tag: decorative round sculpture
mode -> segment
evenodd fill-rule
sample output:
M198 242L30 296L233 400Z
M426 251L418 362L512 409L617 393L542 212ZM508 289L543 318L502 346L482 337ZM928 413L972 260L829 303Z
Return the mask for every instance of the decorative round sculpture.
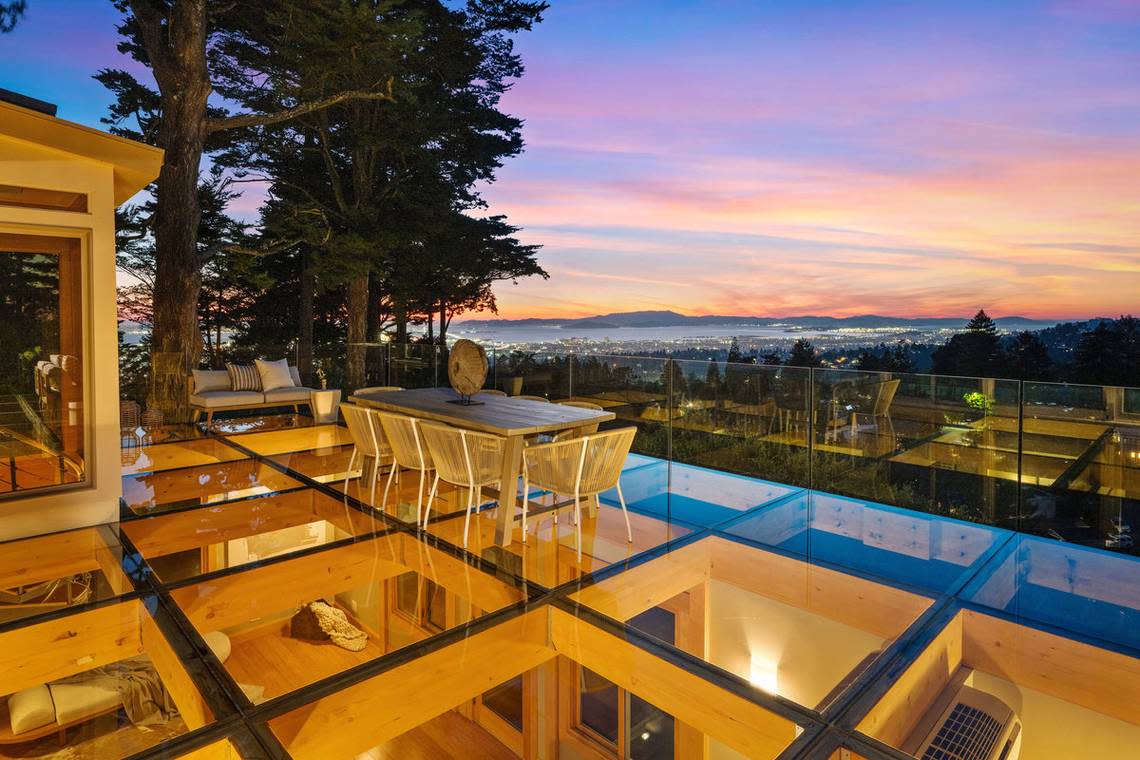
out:
M478 392L483 386L487 376L488 368L488 362L484 349L478 344L468 339L461 339L451 347L448 362L448 375L451 386L459 394L466 399Z

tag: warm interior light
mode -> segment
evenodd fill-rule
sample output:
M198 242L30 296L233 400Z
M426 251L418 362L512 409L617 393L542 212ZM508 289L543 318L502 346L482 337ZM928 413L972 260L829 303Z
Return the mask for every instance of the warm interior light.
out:
M754 655L751 660L749 680L752 684L765 691L774 694L778 693L778 664L764 658Z
M310 397L310 406L315 421L319 423L327 423L336 422L341 395L340 390L322 390L311 392Z

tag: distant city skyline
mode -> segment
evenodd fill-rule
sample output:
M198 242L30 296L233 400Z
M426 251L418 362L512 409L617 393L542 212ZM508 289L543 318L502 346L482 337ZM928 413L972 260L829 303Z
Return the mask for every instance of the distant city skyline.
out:
M1140 54L1140 3L1127 0L942 4L554 1L542 24L518 41L528 72L505 98L506 110L526 120L526 153L508 161L486 193L491 213L507 213L526 241L545 245L541 259L552 278L496 287L502 318L579 317L615 311L669 308L688 314L960 316L984 307L994 314L1065 320L1134 312L1140 282ZM0 72L0 86L58 103L62 117L97 127L111 97L90 76L102 67L140 68L115 51L118 14L108 1L34 0L16 32L0 37L2 59L21 62ZM252 193L233 210L249 219L255 214L258 196Z

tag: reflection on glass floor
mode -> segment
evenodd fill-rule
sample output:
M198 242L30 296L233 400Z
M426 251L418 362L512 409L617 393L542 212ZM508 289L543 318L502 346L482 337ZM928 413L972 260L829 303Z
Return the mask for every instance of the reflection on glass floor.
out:
M473 516L465 553L459 498L446 491L427 532L413 525L417 476L405 473L390 506L378 510L356 476L341 493L347 456L338 431L303 426L255 431L228 462L227 438L192 439L188 451L217 458L197 463L154 444L154 472L129 471L124 478L129 518L122 524L0 544L0 720L0 757L393 758L487 757L819 758L847 745L852 757L887 758L916 753L954 698L991 699L1005 725L1019 725L1021 758L1132 757L1140 741L1140 564L1129 557L703 469L674 465L632 456L623 476L635 541L627 542L621 512L609 495L583 514L583 559L577 562L576 531L567 510L533 514L525 538L516 524L509 547L494 545L495 508ZM125 705L116 685L127 679L150 683L165 710L147 719Z
M300 487L300 482L261 462L249 458L239 461L127 476L123 478L123 503L133 514L150 514L232 500Z
M164 443L126 446L121 449L121 466L123 475L146 473L236 460L246 457L240 451L215 439L204 438Z

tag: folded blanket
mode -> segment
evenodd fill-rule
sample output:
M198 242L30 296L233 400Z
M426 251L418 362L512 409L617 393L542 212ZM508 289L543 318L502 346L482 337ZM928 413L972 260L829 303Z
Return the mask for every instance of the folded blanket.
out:
M350 623L345 612L322 601L311 602L310 608L315 614L321 628L335 644L349 651L360 651L365 648L368 635Z
M135 725L149 725L164 722L178 714L178 710L148 657L140 655L52 682L52 685L88 685L115 691L121 696L123 706L129 720Z

